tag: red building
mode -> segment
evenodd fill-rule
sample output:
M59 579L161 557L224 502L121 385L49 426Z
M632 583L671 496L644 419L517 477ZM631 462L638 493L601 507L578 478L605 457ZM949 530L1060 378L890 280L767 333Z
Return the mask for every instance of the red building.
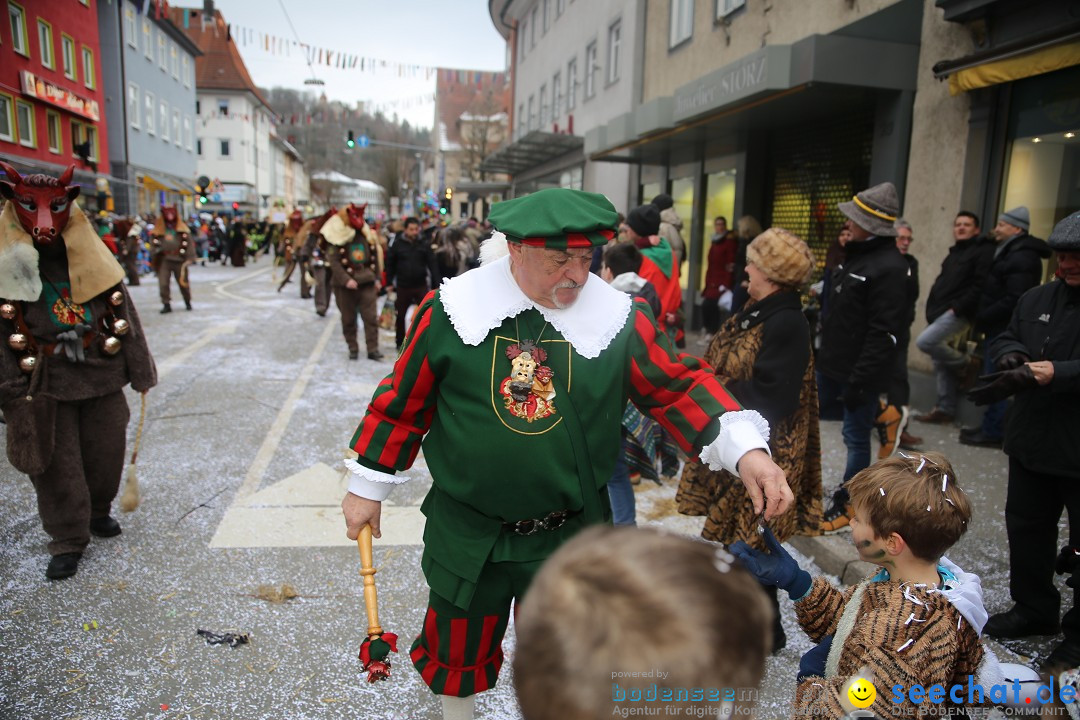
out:
M84 195L93 196L98 166L103 176L108 174L108 154L96 0L0 0L5 12L0 24L0 158L20 171L58 173L72 163L76 166L76 182L84 186Z

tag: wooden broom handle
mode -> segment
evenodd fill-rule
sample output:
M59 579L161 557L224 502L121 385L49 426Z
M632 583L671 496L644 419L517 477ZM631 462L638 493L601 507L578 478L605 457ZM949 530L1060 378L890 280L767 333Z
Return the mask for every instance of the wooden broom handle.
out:
M383 632L378 620L377 595L377 590L375 585L374 576L377 571L373 565L372 532L370 525L365 525L361 530L357 540L358 547L361 558L361 566L360 573L363 579L363 590L366 612L368 620L368 636L380 636Z

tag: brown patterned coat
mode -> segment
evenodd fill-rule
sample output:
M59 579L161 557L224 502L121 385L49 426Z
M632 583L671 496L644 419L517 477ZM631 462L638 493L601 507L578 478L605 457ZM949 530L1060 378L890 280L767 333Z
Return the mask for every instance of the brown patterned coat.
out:
M746 306L727 321L704 355L731 393L746 407L761 412L771 425L770 447L775 462L783 469L795 498L792 510L770 522L775 535L782 541L795 534L818 535L822 512L821 461L817 395L808 324L803 316L798 293L783 290ZM681 514L706 516L702 537L727 544L742 539L758 549L765 549L756 531L757 517L739 479L725 471L715 472L695 459L684 467L676 500Z

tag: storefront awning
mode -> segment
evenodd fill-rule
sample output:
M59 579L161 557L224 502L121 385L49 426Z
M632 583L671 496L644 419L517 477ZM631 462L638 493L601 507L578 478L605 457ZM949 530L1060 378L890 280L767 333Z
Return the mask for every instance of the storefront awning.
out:
M1033 41L1029 39L1020 44L1005 45L958 59L939 62L932 69L938 79L949 78L950 94L955 95L972 90L1031 77L1080 64L1080 28L1074 27L1064 30L1058 30Z
M176 192L176 189L160 181L152 176L144 174L142 177L142 186L147 189L154 191Z
M585 140L579 136L546 132L535 129L516 141L501 148L485 158L480 167L481 171L516 175L568 153L581 150Z

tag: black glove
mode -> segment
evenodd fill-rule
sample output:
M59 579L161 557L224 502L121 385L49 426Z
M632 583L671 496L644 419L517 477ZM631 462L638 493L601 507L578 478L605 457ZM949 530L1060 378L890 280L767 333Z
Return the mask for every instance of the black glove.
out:
M822 638L821 642L802 655L796 681L800 683L807 677L825 677L827 659L833 640L833 635L827 635Z
M741 564L763 584L774 585L787 591L793 599L800 599L811 587L812 579L808 572L800 568L796 561L787 553L769 528L765 528L763 537L770 552L764 553L754 549L741 540L729 545L728 550L740 560Z
M1010 370L1020 367L1031 360L1026 354L1019 352L1011 352L1003 355L994 363L999 371Z
M848 411L853 411L863 406L868 404L870 400L865 389L861 386L849 383L845 387L842 394L842 400L845 407Z
M1022 391L1028 390L1037 386L1037 382L1030 368L1026 364L1019 367L979 377L978 380L984 384L974 389L968 393L967 397L977 405L988 405L1004 399Z

